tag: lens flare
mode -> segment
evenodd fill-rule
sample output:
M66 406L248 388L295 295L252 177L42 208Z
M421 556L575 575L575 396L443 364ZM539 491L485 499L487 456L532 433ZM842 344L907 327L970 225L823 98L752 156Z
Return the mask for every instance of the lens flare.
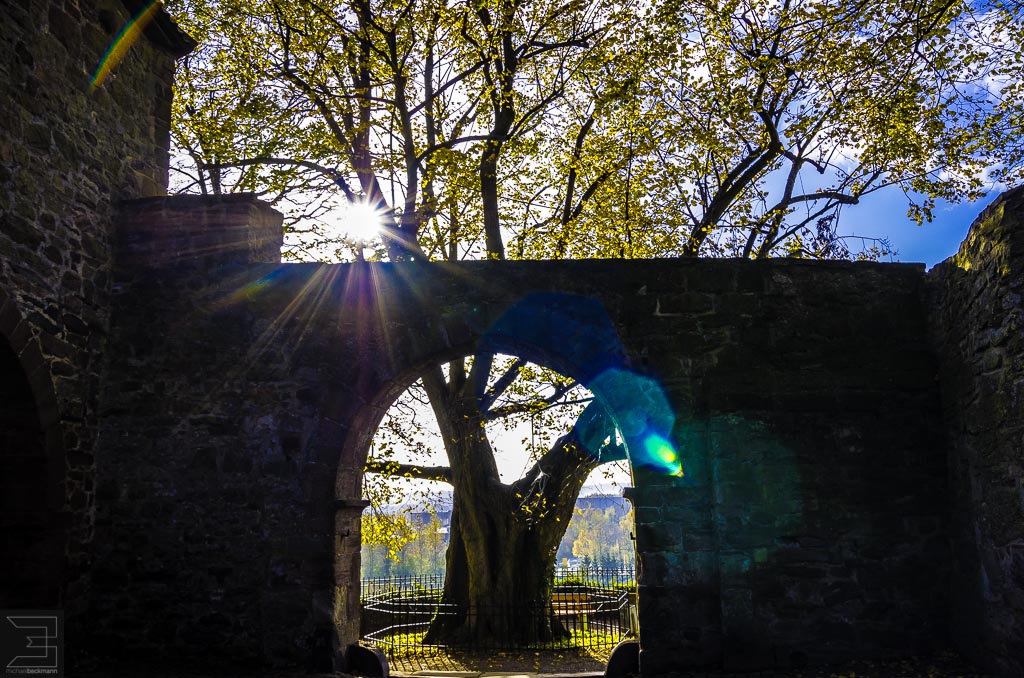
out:
M652 378L624 368L613 368L605 371L587 385L604 403L625 440L631 464L676 477L684 477L681 458L668 438L675 427L676 416L661 386Z
M383 222L383 214L376 206L363 202L356 202L348 205L341 216L341 229L351 237L361 241L371 241L379 235Z
M270 289L272 284L283 275L286 269L283 265L254 280L243 284L236 290L226 296L215 301L209 306L209 310L215 312L236 304L248 299L253 298Z
M668 440L658 434L649 434L644 438L643 445L645 456L644 462L672 476L681 477L685 475L683 471L679 455Z
M91 80L90 91L94 90L100 86L126 54L128 50L141 34L145 27L156 14L160 7L159 0L151 0L136 16L129 21L114 40L100 61Z
M589 419L582 417L576 431L583 446L603 462L627 455L631 465L678 477L684 476L681 457L669 440L675 429L676 415L661 385L653 378L630 368L628 355L602 303L597 299L564 293L534 293L529 294L505 311L485 332L479 347L481 351L503 352L505 347L513 346L516 353L533 361L574 377L594 394L600 406ZM615 430L615 441L608 435Z

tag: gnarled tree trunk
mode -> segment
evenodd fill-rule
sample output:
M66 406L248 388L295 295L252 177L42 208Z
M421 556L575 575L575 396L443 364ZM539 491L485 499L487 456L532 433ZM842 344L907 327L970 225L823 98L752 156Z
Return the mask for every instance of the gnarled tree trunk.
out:
M587 476L599 463L599 454L580 441L594 439L593 431L612 424L594 402L569 433L561 437L521 479L511 484L502 484L485 430L487 398L473 384L487 376L465 374L459 363L454 363L447 383L439 369L423 379L449 454L454 501L441 613L434 619L423 642L430 643L515 646L555 640L568 635L553 613L551 583L557 549L572 515L576 499ZM478 356L472 370L489 369L490 360Z

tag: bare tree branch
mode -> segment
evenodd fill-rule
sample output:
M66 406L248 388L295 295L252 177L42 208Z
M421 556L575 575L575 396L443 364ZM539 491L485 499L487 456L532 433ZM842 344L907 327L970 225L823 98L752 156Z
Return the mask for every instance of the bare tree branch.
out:
M486 412L493 404L507 389L515 380L519 373L520 368L525 365L525 361L518 357L499 378L491 388L480 397L480 410Z
M208 163L197 160L200 169L223 169L235 167L243 167L255 165L280 165L301 167L315 171L329 178L337 184L350 202L355 202L356 198L344 176L335 170L311 161L266 156L219 163Z
M437 481L452 484L452 472L450 467L432 467L386 461L371 460L366 461L364 472L369 473L376 473L391 477L401 477Z
M523 414L542 411L554 405L570 390L577 385L574 380L555 388L553 393L544 399L511 404L490 410L484 413L485 420L490 421L516 414Z

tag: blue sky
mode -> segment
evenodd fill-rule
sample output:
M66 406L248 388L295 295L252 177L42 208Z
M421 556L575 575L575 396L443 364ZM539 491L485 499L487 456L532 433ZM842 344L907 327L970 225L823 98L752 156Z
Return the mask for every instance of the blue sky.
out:
M964 238L970 225L978 214L999 195L999 191L993 191L980 201L956 205L940 204L936 208L933 222L919 226L906 216L907 204L905 196L899 190L886 190L868 196L859 205L849 208L842 215L842 232L855 233L859 235L888 237L892 246L899 253L892 257L892 261L925 263L929 268L955 254Z

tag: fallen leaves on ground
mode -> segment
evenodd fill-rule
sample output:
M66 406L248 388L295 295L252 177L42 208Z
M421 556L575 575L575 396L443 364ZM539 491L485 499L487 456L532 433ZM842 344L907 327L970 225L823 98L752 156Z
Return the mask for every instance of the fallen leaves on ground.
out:
M557 652L439 652L435 655L388 659L391 673L412 673L420 671L443 671L552 674L585 673L602 673L607 659L587 654L583 651L564 650ZM749 672L733 672L718 670L689 671L673 674L672 678L991 678L991 674L979 670L954 653L946 652L935 656L881 661L860 661L831 666ZM81 678L209 678L345 678L346 674L312 674L300 669L257 670L237 671L230 669L178 669L147 664L138 666L105 667L97 672L80 673Z

